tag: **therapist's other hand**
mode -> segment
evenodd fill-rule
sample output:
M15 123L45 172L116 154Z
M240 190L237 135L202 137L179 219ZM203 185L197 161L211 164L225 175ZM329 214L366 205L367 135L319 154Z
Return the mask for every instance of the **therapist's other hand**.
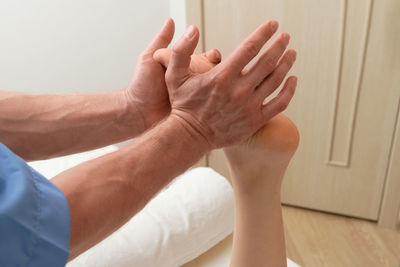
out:
M156 50L167 47L173 38L174 32L174 23L172 19L168 19L162 28L143 52L139 55L129 87L124 91L131 111L139 114L142 119L143 130L147 129L168 115L170 111L170 104L165 83L165 69L157 62L153 59L153 55Z
M258 28L224 61L204 74L196 74L190 71L191 57L199 39L199 33L196 27L191 26L180 40L174 45L166 76L166 80L171 106L171 116L180 121L188 130L212 149L241 143L253 134L270 119L285 109L293 96L297 82L297 78L293 76L286 79L282 89L276 97L265 103L265 99L269 96L281 85L294 62L296 57L296 52L291 49L285 51L291 37L286 33L282 33L277 37L248 71L242 72L245 67L259 52L263 46L272 36L276 31L279 25L274 21L269 21Z

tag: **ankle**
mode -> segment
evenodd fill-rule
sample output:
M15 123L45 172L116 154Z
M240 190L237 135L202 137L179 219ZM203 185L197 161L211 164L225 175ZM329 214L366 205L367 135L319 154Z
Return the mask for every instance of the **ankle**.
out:
M275 192L280 192L283 179L287 164L283 166L271 168L266 168L261 165L255 166L251 168L247 165L245 168L241 167L236 168L234 167L230 167L231 179L234 188L242 191L254 193L260 191L264 192L268 191Z
M257 132L244 144L237 146L228 147L224 149L225 154L228 160L233 182L239 185L250 189L253 187L261 187L267 185L276 191L282 183L283 176L286 169L299 144L299 133L293 122L283 114L279 114L268 122L266 125Z

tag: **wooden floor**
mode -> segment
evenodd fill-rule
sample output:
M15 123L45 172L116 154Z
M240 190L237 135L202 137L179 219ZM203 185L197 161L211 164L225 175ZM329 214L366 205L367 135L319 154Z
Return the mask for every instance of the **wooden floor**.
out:
M286 237L287 255L290 259L304 267L400 267L400 231L382 228L372 222L313 211L286 206L283 208ZM232 234L229 237L210 250L191 262L182 267L228 267L231 252Z
M319 267L323 266L342 267L382 267L386 266L395 267L400 267L400 231L378 227L375 223L367 221L313 211L290 207L284 207L284 219L286 235L287 252L287 256L302 266L307 267Z

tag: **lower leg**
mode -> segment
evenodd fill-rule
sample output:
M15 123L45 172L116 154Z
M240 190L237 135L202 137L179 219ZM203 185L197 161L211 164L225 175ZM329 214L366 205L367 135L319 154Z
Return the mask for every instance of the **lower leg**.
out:
M299 138L295 125L285 116L281 114L274 118L243 145L227 148L225 151L230 167L235 195L235 226L231 266L286 266L285 246L280 195L282 179L287 166L297 147Z

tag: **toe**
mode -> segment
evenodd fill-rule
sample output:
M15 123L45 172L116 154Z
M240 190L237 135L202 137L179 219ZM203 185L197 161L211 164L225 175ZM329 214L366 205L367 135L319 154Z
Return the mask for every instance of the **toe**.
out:
M205 53L205 57L212 63L217 64L221 62L221 53L216 49L212 49L210 50Z
M172 52L171 49L167 48L162 48L164 49L158 49L153 55L153 59L161 64L166 68L167 68L169 63L170 57Z

